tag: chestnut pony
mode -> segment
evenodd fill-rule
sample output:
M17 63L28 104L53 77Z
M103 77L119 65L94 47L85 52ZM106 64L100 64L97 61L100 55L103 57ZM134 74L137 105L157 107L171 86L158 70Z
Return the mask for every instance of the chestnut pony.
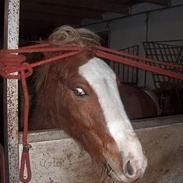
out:
M42 66L37 73L37 79L36 83L37 91L36 103L30 123L31 129L56 128L61 128L82 145L86 151L90 154L92 158L102 166L106 167L110 176L119 181L132 182L143 176L147 165L147 161L145 157L140 143L134 131L125 111L118 89L117 78L115 74L105 62L99 58L95 57L92 49L84 49L86 50L77 55L65 59L61 61ZM50 45L59 46L66 46L75 45L88 48L95 45L99 45L99 37L92 32L86 29L77 29L67 26L62 26L53 33L50 36L48 40ZM46 57L51 56L46 53L45 54Z

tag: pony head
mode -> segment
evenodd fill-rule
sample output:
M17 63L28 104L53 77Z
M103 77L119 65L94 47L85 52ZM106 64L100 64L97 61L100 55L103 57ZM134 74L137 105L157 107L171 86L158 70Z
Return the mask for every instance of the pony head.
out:
M37 80L37 88L41 94L45 104L50 104L49 112L50 116L54 116L54 122L56 127L62 128L71 136L82 145L92 158L102 166L106 168L108 175L119 181L132 182L143 176L147 165L147 161L142 149L142 147L137 137L127 116L119 94L118 88L117 77L110 67L102 60L96 57L94 51L86 49L79 54L65 59L56 63L43 66L38 73ZM99 42L100 38L92 32L86 29L77 29L67 26L61 26L48 38L50 45L61 46L67 46L74 45L84 47L90 47L101 44ZM48 93L53 93L49 98Z

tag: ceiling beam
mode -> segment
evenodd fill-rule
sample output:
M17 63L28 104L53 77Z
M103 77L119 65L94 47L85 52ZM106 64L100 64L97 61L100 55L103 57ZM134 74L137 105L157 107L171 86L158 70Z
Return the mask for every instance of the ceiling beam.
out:
M105 0L90 0L86 1L80 0L51 0L53 1L45 0L35 0L31 2L35 2L41 4L46 4L50 6L50 7L54 5L58 6L66 6L72 8L80 9L81 11L85 9L87 10L91 10L107 12L111 12L123 14L128 14L129 12L129 6L125 5L122 3L118 4L110 2L106 2Z
M24 12L24 14L35 14L33 13L39 14L44 16L45 15L49 15L51 14L59 16L64 16L82 18L96 18L101 16L101 12L96 10L97 11L91 10L79 9L75 9L68 7L58 6L53 5L51 6L45 3L46 4L39 4L33 3L29 1L30 2L22 2L21 7L21 12Z
M141 0L137 2L143 2L157 4L163 6L169 6L171 4L171 0Z

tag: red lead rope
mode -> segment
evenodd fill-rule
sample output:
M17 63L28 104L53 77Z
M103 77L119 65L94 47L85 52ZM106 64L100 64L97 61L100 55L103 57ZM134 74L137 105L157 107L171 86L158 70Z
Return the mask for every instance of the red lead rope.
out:
M32 68L55 61L78 54L81 50L81 48L74 47L58 48L47 48L48 44L40 44L42 45L37 45L29 47L17 49L15 50L4 50L0 52L0 75L8 79L17 79L21 80L22 89L24 98L24 117L23 115L24 126L22 139L23 149L21 158L20 171L20 181L24 183L27 183L31 181L32 176L30 160L29 154L29 150L31 146L28 142L28 129L29 107L29 98L26 80L27 76L28 78L32 73ZM42 52L58 52L58 51L62 52L62 54L46 59L38 61L38 62L30 64L24 62L26 58L22 55L16 55L11 53L21 53ZM15 72L19 72L16 76L11 74Z
M45 64L63 59L68 57L73 56L81 52L85 48L75 47L67 47L63 48L55 47L49 47L49 44L38 44L36 45L30 46L12 50L4 50L0 51L0 75L5 78L10 79L17 79L21 80L22 87L24 99L24 126L22 140L23 148L21 160L20 171L20 178L21 182L26 183L30 182L32 175L29 154L29 150L31 146L28 142L28 129L29 107L29 99L27 86L26 79L28 77L32 74L32 68ZM181 74L160 68L155 66L151 66L143 63L142 62L166 65L172 67L179 69L183 69L183 66L174 64L166 63L159 61L155 61L144 57L136 56L106 48L100 46L96 46L98 47L94 48L96 56L108 59L145 70L159 74L183 80L183 74ZM26 58L22 55L15 55L15 53L32 53L35 52L61 52L61 54L52 57L47 59L41 60L31 64L25 62ZM18 75L13 75L11 74L18 71ZM25 168L27 172L25 177ZM140 62L136 60L142 61Z
M99 50L102 49L103 51L103 48L104 47L97 47L100 49L95 52L98 57L104 58L117 62L124 64L141 69L158 74L167 76L173 78L181 80L183 80L183 74L181 74L168 70L155 66L150 65L143 63L142 62L142 61L151 62L149 63L158 64L165 65L170 67L170 66L181 70L183 69L183 65L172 64L170 63L165 63L160 61L156 61L148 59L147 58L143 59L143 57L137 56L135 56L136 58L137 59L141 61L141 62L137 61L135 60L134 62L133 57L134 57L132 54L131 58L126 58L121 56L126 56L126 53L123 54L125 55L122 55L123 53L111 49L105 48L104 49L106 49L110 52L109 53ZM117 54L119 55L114 55Z
M29 150L31 147L31 145L27 143L28 135L28 127L29 109L29 99L27 85L26 80L25 71L21 71L21 81L23 93L24 99L24 114L23 119L24 123L23 138L23 142L22 140L23 145L23 149L22 153L20 169L20 180L24 183L30 182L32 176L31 169L29 154ZM27 176L26 178L24 177L25 167L26 167L27 172Z

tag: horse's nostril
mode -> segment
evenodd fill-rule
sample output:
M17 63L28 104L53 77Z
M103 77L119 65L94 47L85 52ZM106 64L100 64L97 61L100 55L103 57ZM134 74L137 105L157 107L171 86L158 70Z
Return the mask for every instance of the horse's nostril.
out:
M130 161L128 161L125 166L124 169L125 173L129 176L133 176L135 172L132 165L131 165Z

